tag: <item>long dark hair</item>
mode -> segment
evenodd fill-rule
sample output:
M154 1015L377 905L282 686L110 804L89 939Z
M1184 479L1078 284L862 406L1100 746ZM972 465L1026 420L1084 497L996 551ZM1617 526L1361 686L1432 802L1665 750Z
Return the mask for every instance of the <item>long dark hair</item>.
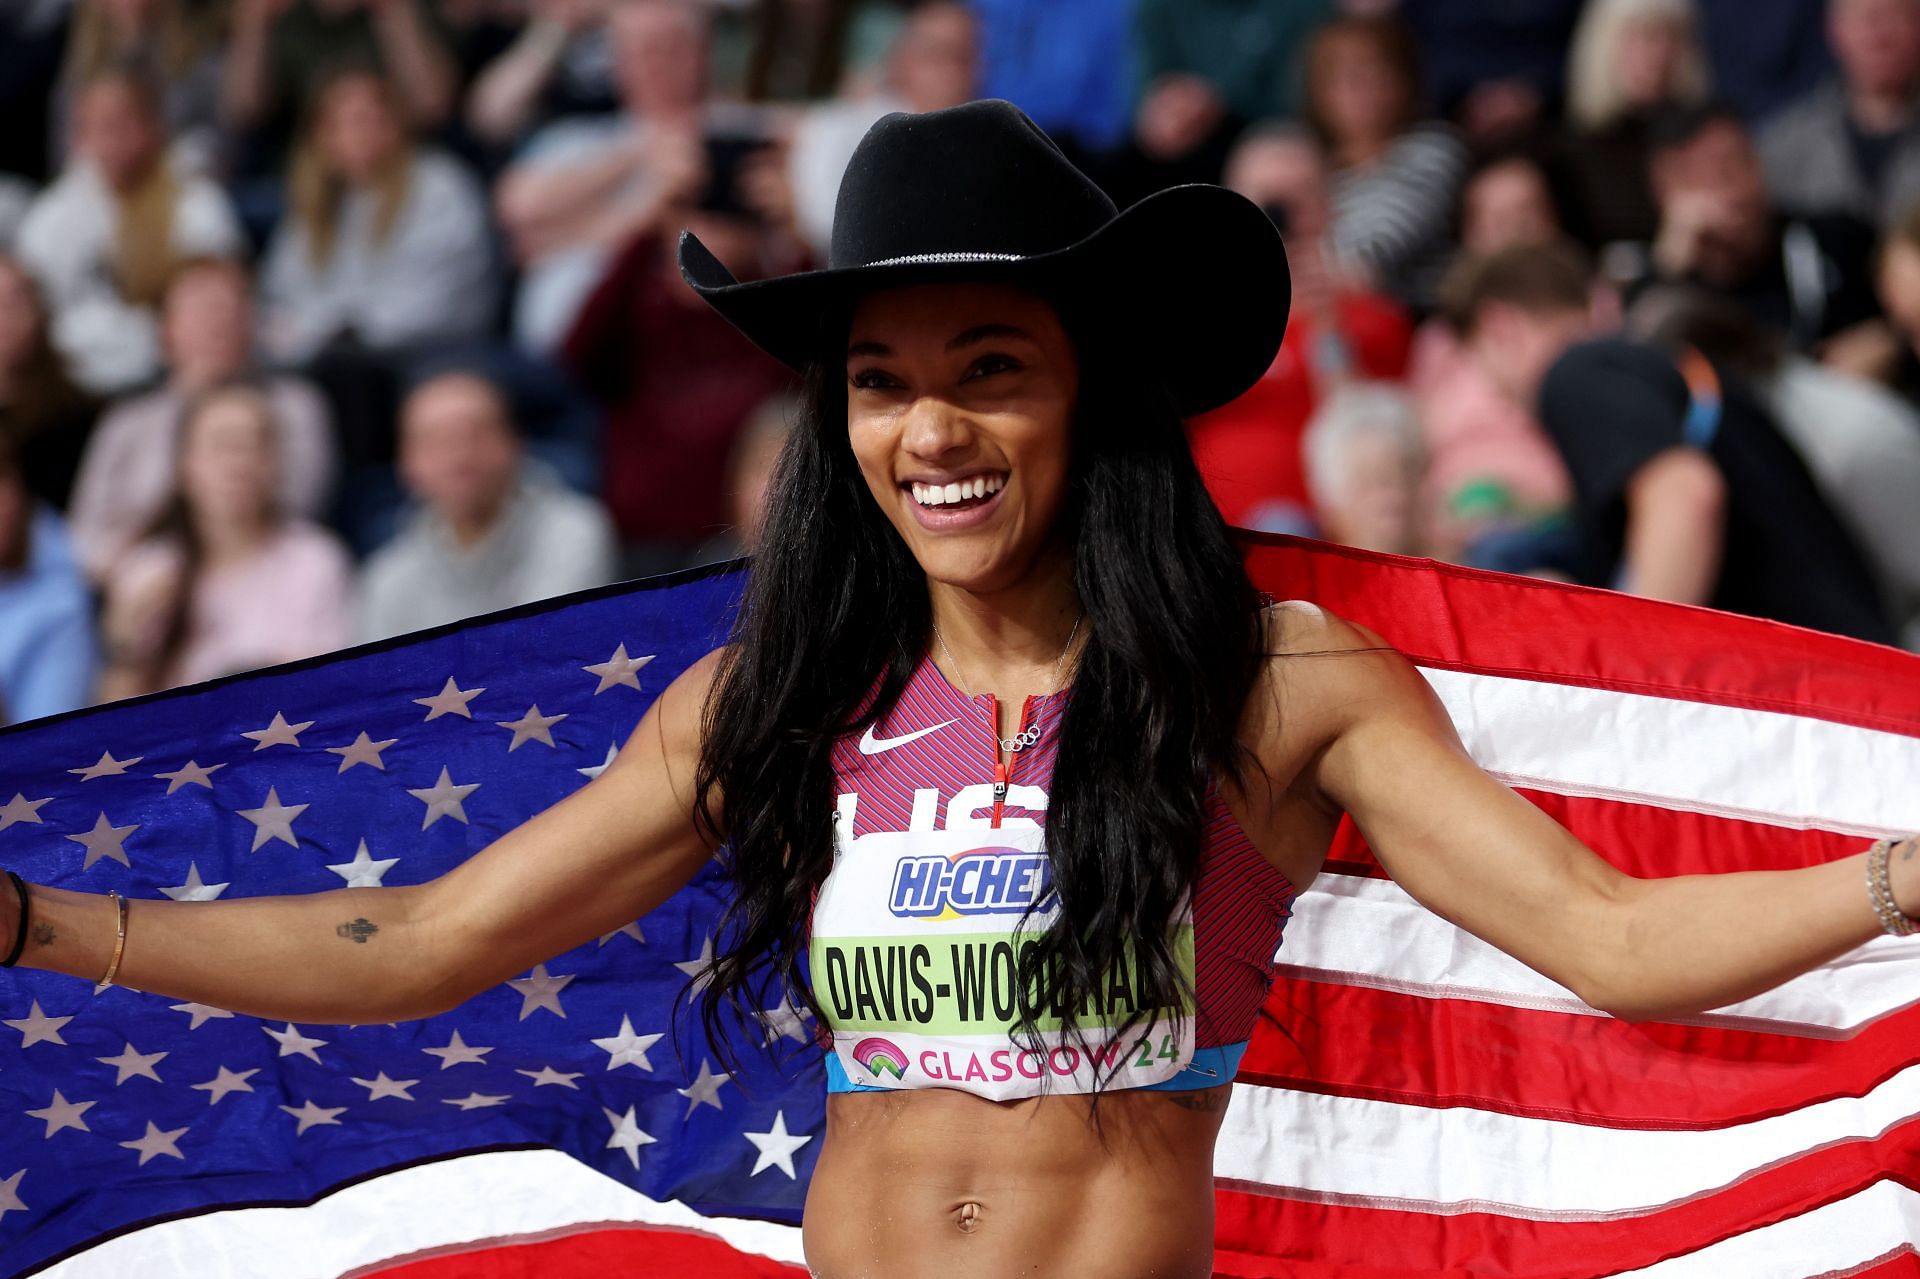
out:
M1087 635L1065 710L1047 813L1047 846L1060 914L1033 947L1022 947L1016 986L1023 994L1016 1039L1031 1044L1048 1012L1080 1009L1117 962L1134 964L1146 976L1137 1011L1118 1034L1191 996L1169 938L1170 919L1196 877L1207 791L1216 776L1242 777L1238 724L1262 662L1261 601L1200 479L1172 404L1143 385L1135 364L1062 313L1079 344L1081 374L1065 525ZM700 1013L709 1039L724 1052L724 1013L741 1020L769 1004L769 983L821 1017L821 1007L798 976L815 895L834 861L832 745L881 719L925 654L932 620L924 573L875 503L850 448L841 371L822 367L809 376L805 410L771 481L765 531L728 650L708 701L696 787L698 816L711 837L724 840L732 887Z

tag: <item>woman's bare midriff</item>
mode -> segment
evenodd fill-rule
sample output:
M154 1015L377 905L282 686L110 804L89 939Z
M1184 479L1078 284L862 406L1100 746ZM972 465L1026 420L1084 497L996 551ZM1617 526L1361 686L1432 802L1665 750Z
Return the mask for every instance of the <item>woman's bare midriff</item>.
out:
M1104 1279L1205 1279L1211 1272L1213 1223L1212 1154L1231 1086L1181 1093L1133 1090L1102 1096L1096 1129L1087 1097L1066 1095L999 1103L947 1088L840 1094L829 1098L827 1134L808 1194L803 1235L808 1263L817 1279L998 1279L1015 1276L1097 1275Z

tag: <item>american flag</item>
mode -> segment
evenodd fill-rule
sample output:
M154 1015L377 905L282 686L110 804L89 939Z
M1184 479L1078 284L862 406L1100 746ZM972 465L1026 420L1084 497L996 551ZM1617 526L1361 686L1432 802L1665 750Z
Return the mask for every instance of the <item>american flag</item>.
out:
M809 1025L790 1007L764 1009L728 1077L679 998L709 957L718 886L710 871L656 912L433 1019L387 1028L269 1024L174 1000L17 970L0 980L0 1271L65 1275L590 1275L625 1272L799 1276L798 1216L823 1120L822 1079ZM1264 1024L1245 1059L1219 1145L1216 1273L1228 1276L1706 1276L1920 1275L1920 945L1881 939L1773 993L1683 1024L1618 1023L1426 912L1381 874L1357 834L1343 830L1326 873L1297 902ZM437 874L593 775L662 687L723 635L741 579L713 571L577 597L323 660L0 732L0 862L44 883L140 896L235 896L421 880ZM1871 836L1920 828L1920 660L1871 646L1709 612L1278 539L1248 542L1254 579L1273 595L1307 597L1380 631L1422 666L1479 761L1627 871L1648 875L1805 864L1853 853Z

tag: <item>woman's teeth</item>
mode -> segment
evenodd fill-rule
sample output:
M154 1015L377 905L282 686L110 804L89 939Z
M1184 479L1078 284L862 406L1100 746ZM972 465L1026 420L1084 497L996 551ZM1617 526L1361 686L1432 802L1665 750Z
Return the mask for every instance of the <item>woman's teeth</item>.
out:
M987 497L1003 488L1004 477L996 475L979 475L966 480L939 485L912 483L911 490L915 501L922 506L933 507Z

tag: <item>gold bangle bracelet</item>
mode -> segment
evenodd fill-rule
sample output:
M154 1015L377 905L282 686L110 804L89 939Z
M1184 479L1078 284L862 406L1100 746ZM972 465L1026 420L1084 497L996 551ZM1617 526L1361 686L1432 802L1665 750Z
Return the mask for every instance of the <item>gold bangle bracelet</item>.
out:
M115 946L110 963L105 973L96 986L96 990L104 990L113 984L124 953L127 929L129 907L127 899L116 891L109 891L109 895L116 902L117 924L117 933Z

